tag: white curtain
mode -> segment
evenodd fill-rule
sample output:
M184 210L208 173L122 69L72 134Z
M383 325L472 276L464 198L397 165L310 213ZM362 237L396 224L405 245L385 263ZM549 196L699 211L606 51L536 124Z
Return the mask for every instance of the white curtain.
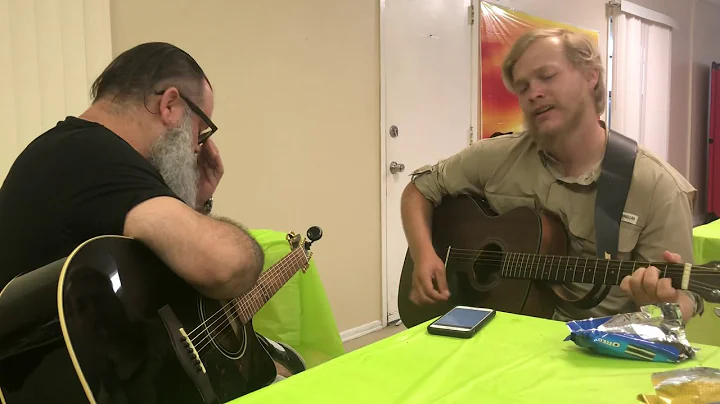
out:
M112 59L109 0L0 0L0 121L4 125L0 138L0 184L3 181L14 159L32 140L67 116L80 114L90 103L89 93L92 82Z
M643 19L615 8L613 16L613 37L614 47L612 61L612 83L610 125L612 129L635 140L649 149L659 157L667 160L668 154L669 124L671 51L672 30L668 26Z

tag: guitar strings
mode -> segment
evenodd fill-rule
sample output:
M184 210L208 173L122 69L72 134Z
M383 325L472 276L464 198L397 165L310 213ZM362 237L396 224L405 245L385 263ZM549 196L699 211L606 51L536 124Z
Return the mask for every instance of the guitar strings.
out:
M506 264L505 259L482 259L469 258L465 259L449 259L447 263L464 263L468 264L476 262L483 264L493 264L500 267L501 274L515 278L535 278L539 276L542 281L547 274L547 280L551 279L555 272L555 280L559 280L561 272L565 281L568 275L573 276L569 281L575 281L578 275L583 276L579 282L584 282L585 276L595 276L599 274L605 278L611 273L618 278L622 276L630 275L639 269L638 264L645 265L641 262L619 261L606 266L600 266L596 267L592 265L585 267L577 263L571 263L569 259L563 266L559 261L555 264L550 264L548 269L544 267L550 262L543 263L527 260L519 260ZM720 271L714 270L691 269L690 274L691 278L710 277L716 277L720 275ZM659 265L659 272L663 278L670 276L676 278L684 274L684 269L662 268L663 266L672 264ZM628 265L624 263L633 264L631 269ZM526 276L534 273L536 276Z
M547 258L566 258L566 268L562 271L567 272L569 263L572 258L576 258L576 265L583 257L545 255L530 253L520 253L499 251L487 250L489 251L453 248L448 256L449 258L453 258L452 262L466 262L470 261L491 262L505 262L507 258L520 258L520 262L513 263L515 267L526 258L533 257L531 265L535 265L535 258L539 257L537 265L540 265L540 260L545 258L547 265ZM253 291L258 289L251 289L251 291L239 298L232 299L229 303L225 305L210 317L211 318L217 315L218 317L210 326L225 318L227 323L222 327L222 323L212 330L207 330L203 338L197 342L198 345L206 339L210 337L209 341L196 350L200 352L207 347L212 344L212 339L217 337L221 333L230 326L232 322L239 318L244 313L236 311L238 308L245 310L252 308L254 310L261 308L262 304L257 308L253 307L256 302L251 301L244 302L245 298L249 297ZM619 264L619 268L611 268L614 270L623 271L623 263L630 265L633 264L633 269L629 271L633 272L638 263L645 264L644 262L632 261L606 260L613 264ZM696 275L703 275L703 270L717 275L720 271L711 269L703 266L697 266L693 265L691 274ZM666 271L684 273L684 264L664 263L656 263L648 262L648 265L677 266L682 266L682 269L667 268ZM690 283L702 290L711 291L717 288L709 284L695 280L690 280ZM495 259L476 259L478 253L501 255ZM236 309L234 313L231 312L231 318L229 319L222 314L225 309L231 305ZM280 270L270 275L274 281L278 280L281 276ZM194 332L203 326L209 319L208 319L193 330ZM291 261L298 261L294 257L283 264L287 264ZM584 258L597 260L597 257L586 257ZM212 351L207 351L206 355ZM266 277L261 276L262 280ZM558 267L556 271L561 270ZM532 270L531 267L526 269ZM266 271L262 276L267 274ZM219 327L223 328L218 331ZM558 259L558 266L560 262Z
M194 334L199 331L206 331L211 339L214 331L218 336L221 331L216 331L224 325L222 319L227 319L226 313L230 312L233 318L228 324L244 313L241 313L249 308L250 303L244 303L247 296L255 295L255 288L252 288L250 291L241 297L232 299L209 317L208 320L202 322L192 331L188 335ZM294 251L276 264L278 269L269 274L279 276L290 260L289 258L295 258ZM204 333L199 335L195 335L190 338L191 342L198 345L203 342L208 337ZM268 278L267 271L260 276L256 285L260 285ZM236 309L240 308L242 311L239 313L233 313L233 310L228 310L229 305ZM200 336L204 337L200 340L196 341ZM214 318L211 324L206 324ZM277 280L272 278L272 281Z
M630 275L640 268L631 269L627 268L619 268L611 266L608 268L598 268L597 270L593 267L582 269L575 269L575 265L571 265L572 268L557 267L546 269L541 268L537 265L522 267L524 264L517 262L501 268L500 273L508 278L521 279L531 279L546 280L565 281L565 278L559 280L561 272L566 277L569 273L573 274L573 278L566 281L582 283L593 283L575 279L575 273L581 273L584 277L586 272L600 273L601 276L607 277L607 273L616 271L622 276ZM690 274L691 278L689 284L701 285L708 290L720 289L716 286L705 282L696 278L711 277L716 277L720 275L720 271L710 270L707 272L691 270ZM472 262L478 262L482 264L491 261L492 263L503 262L502 260L479 260L471 259L457 260L449 260L454 263L461 262L469 263ZM685 270L676 270L668 269L667 271L659 270L662 278L666 278L668 273L671 275L683 275ZM538 274L547 274L547 279L543 278L542 276L538 279ZM554 271L556 279L551 279ZM536 276L526 276L531 274L536 273Z
M697 289L707 291L711 291L717 289L711 285L705 284L705 283L693 280L689 280L691 285L695 285ZM212 352L212 349L203 352L203 350L212 344L212 340L197 349L198 352L201 357L201 360L206 358L208 354ZM231 321L235 319L228 321L228 324L214 336L209 337L213 338L217 337L219 333L224 331L230 324Z
M275 282L283 275L283 271L291 266L288 264L298 263L302 263L299 259L296 254L291 253L282 260L276 264L278 270L271 272L265 271L260 277L253 288L241 297L235 298L215 312L209 319L200 324L192 333L202 327L207 332L211 333L217 330L222 324L223 319L227 320L226 314L234 315L231 321L233 321L245 313L243 311L257 310L261 307L255 307L252 297L256 298L257 294L255 293L258 289L258 285L263 285L268 278L271 282ZM206 324L210 318L218 317L209 325ZM195 336L190 340L193 341L200 336ZM207 330L215 325L216 327L210 330ZM232 306L233 311L227 306ZM206 336L206 332L201 335ZM221 323L217 326L217 322ZM201 340L196 343L203 342Z
M220 324L211 329L204 328L201 340L192 342L198 346L197 351L200 353L203 349L212 344L214 338L218 336L225 330L232 325L233 322L242 316L248 314L243 312L250 309L254 310L257 309L251 301L247 302L244 300L249 299L251 292L248 292L239 299L233 299L232 303L234 309L229 312L223 312L224 309L219 310L214 315L220 314L218 320L214 321L213 326L220 320ZM282 263L285 269L289 268L291 263L302 263L296 255L288 255ZM270 279L274 282L280 279L283 272L279 269L269 275L265 271L263 279ZM193 340L198 338L200 336L195 336ZM244 326L241 320L241 325Z
M523 278L526 274L535 272L536 276L541 272L548 275L548 281L552 276L552 271L556 272L556 282L561 270L563 274L563 282L569 271L573 276L570 282L576 282L575 273L582 272L584 281L585 272L589 271L593 272L593 281L597 272L604 273L606 279L608 271L618 271L618 277L625 272L631 274L641 267L656 266L664 278L669 273L673 275L681 275L685 273L684 264L661 262L650 262L623 260L599 260L595 257L545 255L533 253L526 253L485 250L451 249L448 255L448 262L461 262L468 263L472 262L501 264L501 274L513 278ZM697 289L710 292L720 289L716 286L703 282L697 278L720 275L720 271L701 265L695 265L691 266L689 284L697 287ZM579 269L580 263L584 257L587 265L590 261L607 263L605 267L593 265ZM495 254L496 258L478 258L479 254L475 251L486 254L491 253ZM468 252L460 252L453 255L453 250L463 250ZM544 268L548 263L547 258L551 258L550 262L550 268ZM563 269L560 261L566 259ZM575 257L575 264L570 263ZM559 260L554 264L554 258ZM502 257L497 257L498 253ZM580 283L584 283L581 279Z
M235 313L231 313L231 318L227 320L227 324L218 331L219 326L212 330L206 333L201 340L196 343L200 347L195 349L200 353L198 354L203 355L202 351L209 346L211 349L203 354L206 355L212 352L213 340L218 337L221 333L231 326L232 322L238 319L243 313L236 311ZM278 271L268 276L276 280L280 279L280 271ZM291 260L296 264L300 264L305 265L298 257L293 256ZM241 321L241 325L244 327L245 323L244 325ZM205 342L206 338L209 341ZM204 343L204 346L199 344ZM234 316L232 314L238 314ZM201 359L204 357L201 355ZM211 334L215 333L215 335Z
M213 340L229 327L230 327L232 323L244 314L237 308L244 309L248 309L259 310L263 304L259 304L259 307L255 307L252 302L245 303L241 300L233 299L233 305L236 310L230 311L230 318L220 315L219 320L225 319L227 321L221 321L221 323L212 330L206 330L199 341L192 343L198 346L196 349L199 353L208 346L212 347ZM306 265L297 255L291 256L289 254L290 259L284 264L299 264ZM282 274L280 270L279 270L267 276L274 282L281 278ZM249 295L249 293L243 296L242 299ZM243 326L245 325L241 320L240 324ZM220 313L222 309L215 313L216 314ZM290 267L286 265L285 269ZM197 336L191 340L200 337Z
M483 255L494 255L496 259L501 261L510 256L515 256L515 258L533 258L534 261L536 258L543 259L574 259L598 260L599 262L610 261L611 264L621 262L625 264L636 264L640 263L644 265L646 262L643 261L621 260L606 260L595 257L575 256L565 256L533 253L517 252L511 252L491 250L478 250L457 248L451 247L449 255L450 258L462 258L473 259ZM657 266L663 266L674 267L671 269L684 271L684 263L651 262L647 262L650 265ZM708 271L712 273L720 273L720 268L714 268L701 265L697 265L693 264L692 271Z
M473 256L458 257L451 255L447 262L453 262L457 263L461 262L498 263L503 263L508 259L512 259L516 261L509 265L533 267L533 271L538 266L550 265L555 270L562 260L566 260L566 264L560 266L569 266L568 270L571 270L579 265L584 267L584 270L594 270L596 265L585 266L580 264L586 257L564 256L552 256L559 259L551 261L551 255L546 259L542 255L538 260L538 256L528 255L524 255L490 258L480 258ZM633 270L650 265L655 266L664 273L667 265L667 272L675 274L682 274L685 270L683 264L652 262L616 260L598 260L597 262L605 264L596 268L599 270L606 268L625 271ZM710 268L699 265L692 265L691 270L691 274L720 275L720 270ZM594 257L587 257L586 261L589 263L596 261ZM575 264L569 263L575 258ZM511 254L522 254L520 253L508 253ZM530 261L529 257L534 257ZM609 265L605 263L609 261Z
M215 313L203 322L199 324L196 328L189 332L187 336L190 336L197 332L201 327L209 327L213 325L215 321L223 319L223 317L220 313L225 310L237 300L244 300L246 295L247 297L254 292L255 288L253 287L245 294L239 297L231 299L228 303L223 306ZM267 271L263 272L259 277L255 284L256 285L262 284L268 273L272 275L280 272L280 269L270 272L276 266L279 268L286 264L291 259L293 254L295 254L295 249L293 251L274 265ZM207 325L205 324L219 314L219 317L213 321L213 324ZM242 308L246 309L248 307L243 305Z

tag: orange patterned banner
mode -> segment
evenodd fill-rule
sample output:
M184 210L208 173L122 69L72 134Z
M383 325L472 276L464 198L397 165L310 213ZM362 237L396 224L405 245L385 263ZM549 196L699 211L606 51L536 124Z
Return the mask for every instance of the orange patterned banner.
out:
M479 138L487 138L496 132L521 132L524 126L522 112L516 97L504 87L502 79L502 63L514 41L527 31L538 28L565 28L584 33L598 43L598 32L584 29L532 16L521 12L485 2L480 2L480 8L481 25L480 30L480 91L481 95L479 109L481 129L478 134Z

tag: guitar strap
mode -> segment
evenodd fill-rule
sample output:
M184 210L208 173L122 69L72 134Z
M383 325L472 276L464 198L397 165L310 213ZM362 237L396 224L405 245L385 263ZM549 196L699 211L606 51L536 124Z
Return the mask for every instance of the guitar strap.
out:
M602 163L600 176L596 183L597 187L594 215L596 250L597 257L607 259L616 259L618 251L619 233L621 219L632 179L637 150L637 142L610 129L609 132L606 149ZM612 285L594 285L591 291L582 298L572 303L580 309L588 309L596 306L608 295Z

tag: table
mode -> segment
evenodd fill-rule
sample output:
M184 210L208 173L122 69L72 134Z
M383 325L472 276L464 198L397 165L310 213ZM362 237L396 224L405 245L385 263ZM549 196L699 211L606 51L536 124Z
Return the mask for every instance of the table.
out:
M473 338L467 340L429 335L425 323L337 358L290 378L235 400L230 404L273 403L457 403L461 402L486 403L639 403L636 398L639 393L654 394L650 377L652 373L685 367L704 366L720 368L720 348L713 346L693 345L701 349L694 359L677 364L655 363L598 356L563 339L569 334L566 323L499 312L493 320Z
M693 228L693 256L695 264L705 264L712 261L720 261L720 219L710 223ZM703 316L694 318L687 326L688 338L692 341L707 344L720 345L720 317L716 316L713 311L719 305L705 302L705 313Z

